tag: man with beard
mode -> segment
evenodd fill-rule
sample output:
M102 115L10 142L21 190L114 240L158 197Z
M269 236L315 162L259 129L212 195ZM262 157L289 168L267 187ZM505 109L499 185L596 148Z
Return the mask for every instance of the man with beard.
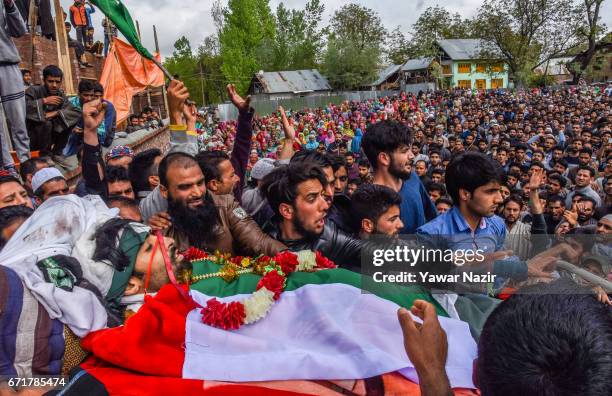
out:
M548 210L548 214L545 215L545 219L547 228L547 234L552 235L554 234L554 231L559 223L563 220L563 216L565 209L565 200L561 196L555 195L548 199L547 206Z
M374 184L369 184L362 186L356 190L351 199L351 212L356 223L359 227L359 239L367 239L372 235L384 235L395 239L404 226L400 218L400 210L401 198L397 192L385 186Z
M319 165L307 162L292 162L288 165L279 167L265 177L261 188L275 215L264 227L264 231L273 238L282 242L292 251L309 250L318 251L341 267L357 270L359 266L362 242L351 237L340 229L335 222L326 219L330 206L330 202L327 196L328 178Z
M373 183L386 186L399 193L402 198L400 213L401 219L404 224L403 233L414 233L417 228L436 217L436 210L425 188L416 174L410 172L410 161L414 158L411 149L411 134L407 127L400 123L391 121L383 121L369 126L363 141L362 146L367 157L374 170Z
M176 241L178 248L182 251L192 246L212 252L217 250L223 253L253 255L263 254L272 256L286 248L283 244L265 235L253 220L245 212L231 194L217 195L207 191L203 174L195 158L186 153L176 152L168 155L162 160L159 166L160 192L168 202L168 213L159 213L157 217L166 233Z

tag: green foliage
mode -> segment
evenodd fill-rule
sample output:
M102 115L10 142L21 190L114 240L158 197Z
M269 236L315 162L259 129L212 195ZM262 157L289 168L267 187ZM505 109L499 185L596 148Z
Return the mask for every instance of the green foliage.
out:
M163 65L174 75L178 75L188 88L192 99L199 105L222 102L225 83L224 78L221 72L221 59L218 52L218 44L215 38L211 36L206 38L202 44L198 47L195 54L191 51L191 46L187 38L183 36L175 42L173 56L166 59Z
M303 9L287 9L281 2L276 10L275 21L276 31L274 40L267 55L271 61L270 70L290 70L311 69L317 67L317 58L321 52L322 44L322 34L319 25L321 21L324 7L319 0L310 0Z
M391 64L401 64L405 63L409 59L415 57L415 52L413 47L408 39L402 32L398 25L391 33L389 38L389 42L387 48L387 57Z
M508 64L509 70L519 87L528 83L533 69L545 61L571 47L575 40L574 21L571 4L566 0L486 0L480 9L474 23L474 27L481 37L489 43L483 52L487 56L492 56L496 54Z
M412 27L413 29L412 46L411 51L414 57L435 56L439 53L435 42L442 39L473 38L474 32L472 22L468 19L462 19L459 13L453 14L441 6L435 6L433 7L428 7L419 17Z
M244 94L248 89L252 75L266 65L264 56L268 54L268 48L274 39L275 27L274 19L267 0L230 0L226 9L223 10L223 25L219 33L220 53L223 62L221 66L222 73L228 81L235 84L239 93Z
M356 89L370 83L375 80L383 51L382 45L386 34L379 17L374 11L356 4L348 4L335 12L332 19L326 52L323 61L323 71L332 86L337 89Z

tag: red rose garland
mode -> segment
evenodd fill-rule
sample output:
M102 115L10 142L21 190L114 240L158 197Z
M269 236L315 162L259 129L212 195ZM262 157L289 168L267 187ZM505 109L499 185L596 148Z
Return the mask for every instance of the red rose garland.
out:
M245 300L226 303L221 302L215 298L208 300L205 307L201 309L203 323L226 330L235 330L246 324L254 323L264 317L271 308L275 301L279 299L286 286L286 277L297 270L303 270L307 271L336 268L335 264L330 260L324 257L320 252L302 251L297 254L285 251L273 257L263 256L252 260L241 256L230 258L216 254L216 259L218 264L229 262L236 266L248 267L252 266L255 271L263 272L263 277L259 280L255 292ZM185 256L195 260L211 257L197 249L192 248L185 252Z

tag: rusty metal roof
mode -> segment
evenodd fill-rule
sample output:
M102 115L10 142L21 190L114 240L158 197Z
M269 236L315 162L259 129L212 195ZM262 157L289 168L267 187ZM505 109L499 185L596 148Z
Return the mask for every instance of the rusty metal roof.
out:
M370 84L372 86L376 86L381 84L384 82L395 73L398 71L401 66L402 65L390 65L381 71L378 76L377 80Z
M325 77L320 74L318 70L314 69L308 70L284 71L256 73L255 77L260 83L265 93L284 93L289 92L293 93L315 91L324 91L332 89Z

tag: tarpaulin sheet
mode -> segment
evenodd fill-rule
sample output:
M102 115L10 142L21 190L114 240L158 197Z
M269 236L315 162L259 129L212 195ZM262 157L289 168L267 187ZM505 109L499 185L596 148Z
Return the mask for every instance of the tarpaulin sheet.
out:
M120 123L127 119L130 112L132 101L134 95L145 90L147 86L158 87L164 85L164 76L162 71L150 60L143 57L131 46L127 43L115 37L113 43L105 62L100 81L105 91L104 98L113 103L117 113L117 123ZM160 61L160 55L156 52L155 58Z

